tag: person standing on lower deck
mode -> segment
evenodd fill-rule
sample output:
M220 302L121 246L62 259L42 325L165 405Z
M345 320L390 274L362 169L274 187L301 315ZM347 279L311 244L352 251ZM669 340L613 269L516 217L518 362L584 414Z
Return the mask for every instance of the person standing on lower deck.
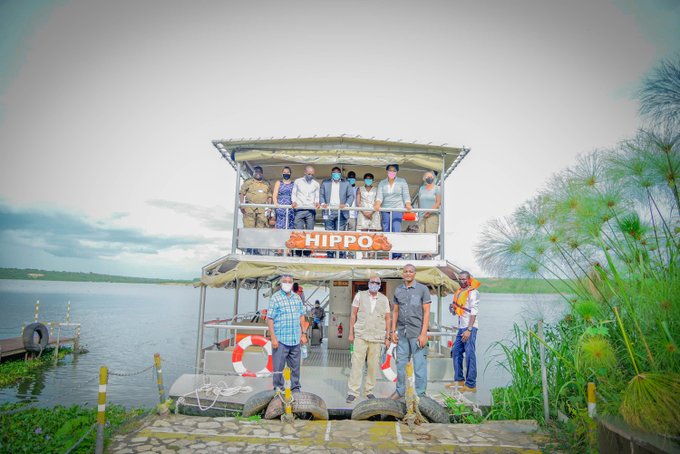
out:
M291 370L291 391L300 391L300 367L301 351L300 344L306 344L307 340L304 328L306 311L301 299L293 290L293 276L284 274L281 278L281 290L275 293L271 298L267 314L267 320L272 346L272 361L274 370L273 381L273 386L282 390L284 386L284 379L282 373L286 363Z
M454 317L457 333L452 352L454 372L454 386L462 386L461 392L476 392L477 369L476 358L476 339L478 328L477 313L478 315L479 293L478 288L481 284L466 271L461 271L458 275L458 280L460 287L454 294L453 302L448 309ZM463 371L463 360L465 360L465 375Z
M397 388L391 398L399 399L405 395L406 387L406 365L412 357L414 369L416 394L420 396L425 395L427 384L427 332L429 324L431 299L428 287L415 280L416 270L414 265L408 264L404 266L402 274L404 284L395 289L392 319L392 341L397 343Z

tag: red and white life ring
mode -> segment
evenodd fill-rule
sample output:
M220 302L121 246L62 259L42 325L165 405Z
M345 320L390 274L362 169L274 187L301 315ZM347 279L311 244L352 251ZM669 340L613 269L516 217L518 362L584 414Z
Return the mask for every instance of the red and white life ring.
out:
M232 356L233 369L242 376L247 377L258 377L269 376L273 372L272 351L271 342L264 337L259 335L250 335L252 336L247 336L240 340L234 349ZM244 351L251 345L263 347L268 356L268 361L266 367L256 373L250 371L245 368L242 361Z
M386 353L386 357L385 362L381 365L381 369L383 374L386 379L393 382L397 382L397 374L392 370L391 365L391 360L393 357L396 361L396 357L392 354L394 354L394 350L397 344L391 343Z

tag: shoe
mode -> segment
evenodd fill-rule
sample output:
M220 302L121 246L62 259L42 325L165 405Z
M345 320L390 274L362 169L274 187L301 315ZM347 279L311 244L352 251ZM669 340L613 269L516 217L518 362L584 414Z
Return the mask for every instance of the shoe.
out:
M463 387L465 382L461 380L462 381L455 381L451 383L445 385L445 387L450 389L455 388Z
M366 398L369 399L375 399L376 396L374 394L370 393L366 395Z
M348 395L346 399L347 404L348 403L351 403L357 398L353 395Z
M476 392L476 387L471 387L463 386L460 390L460 392Z
M395 392L387 398L394 400L398 400L402 399L402 397L399 393L395 391Z

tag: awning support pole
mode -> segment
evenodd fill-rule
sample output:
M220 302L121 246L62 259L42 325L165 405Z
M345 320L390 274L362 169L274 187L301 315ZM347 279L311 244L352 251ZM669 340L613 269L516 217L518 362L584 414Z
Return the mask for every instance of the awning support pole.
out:
M198 319L198 333L197 337L196 360L196 373L199 374L201 369L201 359L203 339L204 329L204 316L205 312L206 290L206 286L201 286L200 289L199 310Z
M234 297L233 314L234 318L238 313L239 301L239 296L241 283L241 279L237 277L235 288L234 286L235 293Z
M260 285L260 281L258 278L256 281L256 287L255 285L256 290L255 307L255 311L258 312L259 310L259 305Z
M239 193L240 189L241 169L241 165L237 163L237 173L235 181L235 193L234 216L234 222L232 232L232 249L231 253L234 254L236 253L237 242L238 228L239 215L240 211L240 197Z
M442 164L440 197L440 209L439 218L440 222L439 235L439 254L441 260L446 260L445 247L445 231L446 227L445 218L445 212L441 207L446 207L445 202L445 180L444 176L446 171L445 165L445 161L446 160L442 159Z

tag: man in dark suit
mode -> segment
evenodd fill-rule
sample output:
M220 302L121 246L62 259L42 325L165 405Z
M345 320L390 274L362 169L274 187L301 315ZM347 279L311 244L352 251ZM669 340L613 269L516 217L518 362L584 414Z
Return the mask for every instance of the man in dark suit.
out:
M342 178L341 168L337 167L333 167L330 178L323 181L320 190L320 202L324 221L325 229L333 231L345 231L350 212L337 210L353 205L354 199L354 192L351 184ZM329 258L334 257L335 252L327 252ZM345 258L345 252L340 252L340 257Z

